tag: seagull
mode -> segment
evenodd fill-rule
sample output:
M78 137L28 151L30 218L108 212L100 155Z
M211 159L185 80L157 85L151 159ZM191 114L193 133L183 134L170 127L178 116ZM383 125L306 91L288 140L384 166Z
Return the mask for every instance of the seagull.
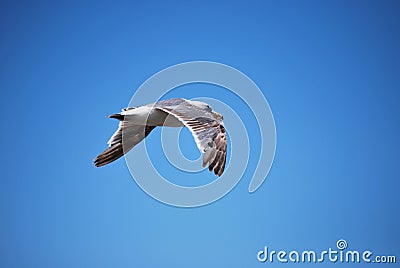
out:
M203 167L208 166L209 171L214 171L215 175L221 176L224 171L226 160L227 141L226 132L223 122L223 116L212 109L207 103L179 98L164 100L138 107L123 108L121 112L107 117L119 120L119 126L108 142L109 147L100 154L94 160L94 166L100 167L108 164L120 158L150 134L153 129L158 126L177 127L188 127L193 136L197 146L203 157Z

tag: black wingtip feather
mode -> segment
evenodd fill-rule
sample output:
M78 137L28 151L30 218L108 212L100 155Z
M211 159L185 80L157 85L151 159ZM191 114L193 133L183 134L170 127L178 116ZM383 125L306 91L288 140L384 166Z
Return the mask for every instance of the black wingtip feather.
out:
M123 152L122 144L117 144L109 148L104 151L94 159L94 164L96 167L100 167L110 163L114 161L123 156L124 153Z

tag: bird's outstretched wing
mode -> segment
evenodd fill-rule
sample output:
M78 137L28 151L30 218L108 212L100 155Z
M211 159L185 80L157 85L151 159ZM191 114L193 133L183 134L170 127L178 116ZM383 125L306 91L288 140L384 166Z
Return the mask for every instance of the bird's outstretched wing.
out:
M130 150L148 135L156 126L146 126L133 124L130 120L126 120L118 114L109 117L120 120L118 129L112 136L108 142L109 147L95 158L94 165L97 167L103 166L116 160L122 156Z
M210 171L214 171L216 175L221 176L224 170L226 162L227 141L226 132L222 121L214 117L211 112L207 112L187 102L183 102L176 105L166 105L159 102L154 105L154 108L161 110L175 117L183 123L191 132L194 138L198 148L203 153L203 167L208 165Z

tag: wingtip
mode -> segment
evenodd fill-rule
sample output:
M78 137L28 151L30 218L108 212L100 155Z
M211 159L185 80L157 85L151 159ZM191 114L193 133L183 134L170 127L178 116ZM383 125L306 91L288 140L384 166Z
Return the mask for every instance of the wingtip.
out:
M92 160L93 165L97 168L104 166L105 165L100 162L100 158L98 157L96 157L96 158Z
M100 165L94 161L93 160L93 165L97 168L101 167L101 165Z

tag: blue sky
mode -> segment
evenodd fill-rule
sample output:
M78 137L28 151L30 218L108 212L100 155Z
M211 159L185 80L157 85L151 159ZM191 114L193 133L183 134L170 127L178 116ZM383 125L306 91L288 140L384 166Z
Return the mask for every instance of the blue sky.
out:
M400 33L399 4L395 1L323 1L195 2L137 3L127 2L89 3L2 2L0 10L0 88L2 123L2 167L0 203L0 267L248 267L289 265L276 263L258 263L256 255L265 245L277 250L307 249L322 250L333 247L339 238L346 239L351 249L370 250L377 254L400 256L399 183L400 113L399 102L400 70ZM101 169L95 169L90 161L103 150L117 123L104 117L125 107L137 88L153 74L171 65L194 60L216 61L233 66L246 74L261 88L271 107L277 127L277 149L274 163L266 181L256 193L250 195L247 190L252 175L250 170L228 195L211 205L189 209L172 207L156 201L144 193L133 180L123 159ZM190 96L211 95L222 100L226 98L247 118L251 118L240 101L210 86L198 85L172 93ZM186 154L190 157L196 156L194 143L185 132L181 142L190 146ZM153 144L159 142L159 132L155 131L149 138ZM256 153L259 140L255 134L252 142ZM253 155L248 168L255 168Z

